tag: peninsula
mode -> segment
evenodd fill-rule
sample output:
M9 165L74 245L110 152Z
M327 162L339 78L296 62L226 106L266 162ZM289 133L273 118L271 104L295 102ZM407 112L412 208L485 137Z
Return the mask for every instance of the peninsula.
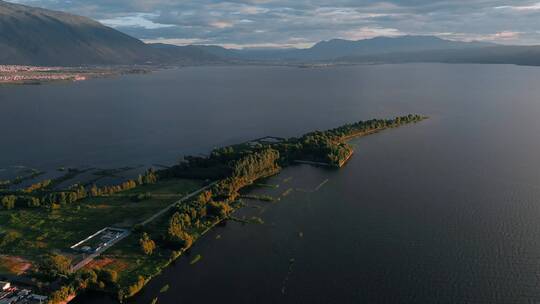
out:
M408 115L389 119L376 119L349 124L330 130L312 132L297 138L266 137L244 143L216 149L207 156L188 156L176 165L156 171L152 169L135 179L116 185L103 186L76 184L59 189L59 185L82 172L75 169L68 170L65 175L55 179L43 180L23 188L12 188L13 182L0 180L0 280L30 286L36 294L46 294L48 303L62 303L70 300L77 294L86 290L96 290L114 294L121 302L137 294L145 284L186 251L203 235L217 224L230 218L235 209L242 207L241 190L261 179L277 174L285 167L301 163L306 163L336 168L343 167L353 154L353 147L346 142L351 138L375 133L384 130L422 121L428 117L417 115Z

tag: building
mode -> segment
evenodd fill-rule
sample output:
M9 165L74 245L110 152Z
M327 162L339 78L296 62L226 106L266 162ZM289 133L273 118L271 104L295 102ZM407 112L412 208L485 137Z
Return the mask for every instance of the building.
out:
M0 290L4 291L10 289L11 285L10 282L0 281Z

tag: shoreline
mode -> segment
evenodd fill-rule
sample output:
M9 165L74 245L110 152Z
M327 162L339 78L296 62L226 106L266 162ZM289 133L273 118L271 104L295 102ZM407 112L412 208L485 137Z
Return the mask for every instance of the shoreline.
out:
M157 66L139 66L135 65L131 66L82 66L78 67L62 66L53 67L43 66L9 65L0 65L0 86L21 85L42 85L60 83L74 83L93 79L115 77L130 74L148 74L163 67Z
M152 280L159 275L174 262L184 256L184 254L188 251L201 239L205 236L217 226L223 222L230 220L234 220L233 213L237 211L243 207L242 205L234 207L234 209L230 216L224 218L220 218L216 220L202 231L198 235L189 246L174 252L170 259L166 261L163 265L160 265L159 270L146 276L145 275L144 283L139 291L132 295L124 298L124 300L129 300L137 296L142 289ZM168 210L174 206L204 191L217 183L218 182L212 182L212 183L197 190L187 195L181 199L175 202L170 206L166 208ZM272 172L252 182L249 186L254 185L256 181L264 179L273 176L278 175L282 170L276 172ZM74 300L77 296L84 295L84 291L83 293L77 294L71 299L64 304L66 304ZM111 293L104 291L96 291L101 292L112 297L113 296ZM120 301L121 304L125 301Z
M225 221L232 219L232 212L231 215L225 218L222 218L216 221L202 232L198 236L189 247L183 249L176 254L157 272L152 274L147 277L141 290L154 278L160 275L162 271L171 265L175 261L183 256L185 252L192 248L195 244L199 240L219 224ZM303 164L328 167L340 169L345 166L355 153L354 149L351 148L350 153L348 153L346 157L342 159L338 162L337 166L326 163L313 161L294 160L289 166L293 166L297 164ZM347 142L353 139L371 135L389 129L399 127L394 125L394 127L376 128L378 129L362 132L355 132L352 134L342 137L340 142ZM275 172L262 176L250 182L246 187L256 185L257 181L281 173L281 168ZM233 213L239 210L243 206L234 207ZM137 296L138 292L131 296L124 299L127 300ZM427 118L425 117L419 119L420 121Z
M120 186L84 188L80 186L73 188L82 202L92 204L94 197L116 200L119 208L130 202L134 195L144 201L146 195L151 199L156 192L178 184L178 179L206 181L204 186L189 192L173 202L165 202L162 196L161 210L155 210L129 225L131 235L117 244L115 257L105 254L98 255L93 266L67 275L50 277L47 283L56 278L60 289L53 288L51 294L52 304L68 298L67 290L81 295L88 291L96 291L111 295L117 294L118 301L122 302L134 297L154 278L184 254L199 240L220 223L232 218L233 214L243 206L241 190L256 184L262 179L279 174L283 168L300 164L316 165L339 169L345 166L355 153L354 147L346 142L350 139L374 134L380 131L418 122L427 117L410 114L386 120L376 119L349 124L326 131L317 131L293 138L243 143L215 149L207 156L187 156L179 164L156 171L150 170L138 180L129 180ZM40 200L49 197L46 188L49 184L40 184L25 191L6 194L6 202L29 198ZM118 264L135 257L141 260L141 264L133 265L128 268L119 268ZM143 239L153 242L152 252L143 254ZM102 276L107 271L116 272L114 282L106 281ZM46 201L41 201L41 209L36 211L37 216L50 207ZM116 264L100 266L99 262L113 257ZM87 273L92 273L99 278L92 281ZM99 242L92 246L98 250L102 248ZM68 203L76 203L80 199L76 197ZM78 212L71 217L77 221ZM22 211L24 206L13 206ZM121 218L111 217L107 222ZM35 264L41 261L29 259ZM55 209L62 208L60 204ZM71 254L66 250L65 255Z

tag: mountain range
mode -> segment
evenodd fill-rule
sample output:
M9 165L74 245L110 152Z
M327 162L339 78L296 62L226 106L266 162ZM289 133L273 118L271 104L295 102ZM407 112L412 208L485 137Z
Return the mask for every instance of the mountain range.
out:
M337 39L319 42L310 48L304 49L257 50L242 50L226 53L215 53L222 57L256 60L306 61L314 61L335 60L343 57L391 53L442 50L467 49L490 47L495 46L495 44L480 42L466 42L445 40L432 36L401 36L397 37L378 37L356 41Z
M149 44L88 18L60 12L11 3L0 0L0 64L55 65L75 66L80 65L182 64L249 63L257 62L274 63L311 63L315 62L338 63L368 63L435 62L458 63L506 63L528 65L540 65L540 46L506 46L482 42L467 42L446 40L432 36L416 36L378 37L356 41L337 39L320 42L308 49L228 49L218 46L193 45L179 46L164 44Z
M137 39L88 18L60 12L0 1L0 64L58 65L111 64L175 63L211 62L217 60L215 56L207 53L194 46L182 47L154 45L149 45Z

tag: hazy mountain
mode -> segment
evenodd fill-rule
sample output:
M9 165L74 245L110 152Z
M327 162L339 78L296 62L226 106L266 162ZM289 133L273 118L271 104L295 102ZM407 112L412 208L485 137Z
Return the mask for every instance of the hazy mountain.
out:
M419 62L461 63L512 64L523 65L540 66L540 46L492 46L492 47L461 49L434 50L411 52L400 52L370 55L350 56L337 59L334 61L348 63L396 63Z
M355 55L365 55L385 53L407 52L435 50L466 49L494 46L494 44L479 42L466 42L445 40L434 36L401 36L399 37L377 37L369 39L354 41L335 39L333 40L320 42L304 52L304 58L317 59L329 59Z
M403 36L399 37L383 37L354 41L336 39L318 43L309 49L257 50L250 49L244 50L229 50L218 47L204 47L206 51L211 51L223 58L233 58L239 60L298 63L323 62L356 63L396 63L419 62L462 63L484 63L530 65L540 66L540 46L506 46L482 42L463 42L446 40L431 36Z
M170 44L155 43L153 44L146 44L155 50L158 54L161 62L194 63L200 63L221 62L223 61L222 56L213 53L208 51L201 47L193 45L183 46L170 45Z
M0 64L68 65L93 64L122 64L196 62L208 59L212 56L192 47L179 47L163 48L147 45L141 41L90 19L61 12L53 11L5 2L0 0Z
M334 59L349 56L374 55L374 54L404 52L435 50L464 49L480 48L485 47L494 46L494 44L479 42L465 42L445 40L432 36L402 36L400 37L379 37L355 41L338 39L319 42L312 47L307 49L255 49L229 50L217 47L205 47L215 54L221 57L249 60L288 61L321 61Z

